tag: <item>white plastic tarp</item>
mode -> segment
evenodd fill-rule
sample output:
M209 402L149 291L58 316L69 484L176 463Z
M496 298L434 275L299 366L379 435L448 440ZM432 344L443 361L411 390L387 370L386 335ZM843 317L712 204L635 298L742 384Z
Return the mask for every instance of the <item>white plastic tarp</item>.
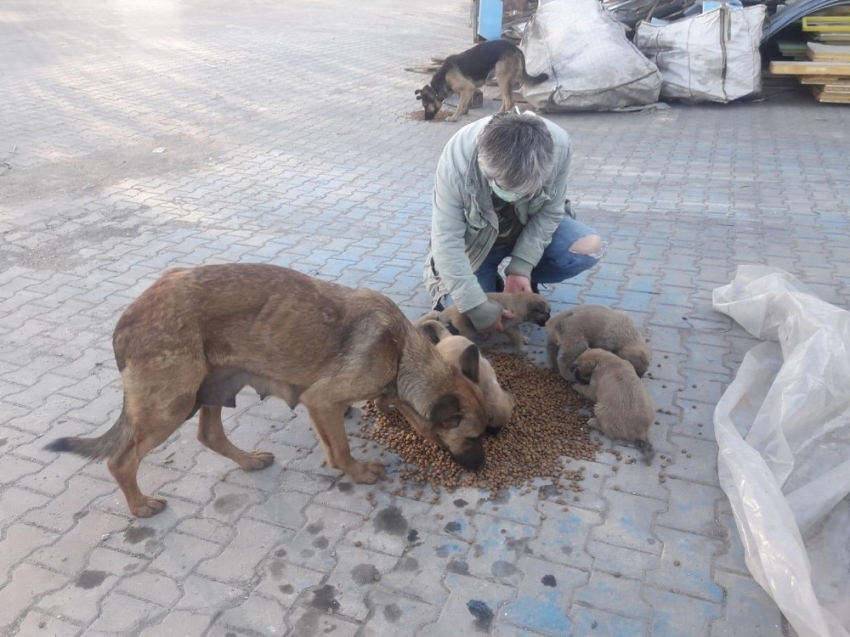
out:
M661 99L679 99L692 102L703 101L727 102L757 93L761 90L761 58L759 49L766 9L763 4L740 10L735 10L725 5L706 13L663 25L641 22L636 29L635 43L642 52L657 65L663 77Z
M751 265L739 267L734 281L713 291L714 309L730 316L754 336L765 341L748 351L734 380L717 405L714 416L720 483L731 503L748 566L756 581L768 592L800 637L847 637L850 626L850 412L850 313L806 292L805 286L791 275L777 268Z
M548 73L550 79L536 86L523 86L523 96L535 108L542 111L594 110L603 111L626 107L650 105L657 102L661 86L661 75L654 63L650 61L626 38L623 25L615 20L598 0L554 0L539 7L524 31L521 45L529 74Z

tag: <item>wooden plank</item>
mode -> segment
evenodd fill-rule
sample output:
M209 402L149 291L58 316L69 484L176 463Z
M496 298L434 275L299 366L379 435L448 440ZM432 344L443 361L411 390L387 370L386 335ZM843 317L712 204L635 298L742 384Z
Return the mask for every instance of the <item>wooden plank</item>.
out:
M828 62L832 61L837 62L850 62L850 46L834 45L810 42L807 45L807 56L810 60Z
M800 83L806 85L823 85L829 83L850 83L850 76L846 77L836 76L824 76L814 75L812 76L798 76Z
M827 92L819 88L812 87L812 91L814 95L819 102L830 103L845 103L850 104L850 94L845 94L841 93L839 94Z
M771 61L769 69L771 73L777 75L814 75L845 76L850 75L850 62L816 62L812 61L808 62Z

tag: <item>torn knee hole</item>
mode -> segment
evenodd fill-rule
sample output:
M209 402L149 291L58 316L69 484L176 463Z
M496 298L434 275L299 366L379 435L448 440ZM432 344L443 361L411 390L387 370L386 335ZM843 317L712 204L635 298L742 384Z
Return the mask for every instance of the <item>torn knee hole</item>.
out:
M569 249L571 253L589 256L600 259L604 251L605 243L599 235L589 235L579 239L572 244Z

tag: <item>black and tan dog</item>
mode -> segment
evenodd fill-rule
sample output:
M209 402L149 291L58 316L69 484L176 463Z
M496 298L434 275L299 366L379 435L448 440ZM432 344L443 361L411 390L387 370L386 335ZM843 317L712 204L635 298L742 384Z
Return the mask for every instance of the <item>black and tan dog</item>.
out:
M454 93L459 93L459 102L455 113L446 119L450 121L457 121L461 115L466 114L476 89L484 84L490 74L493 73L502 95L501 111L509 111L513 106L512 86L516 82L531 86L539 84L547 80L549 76L545 72L532 77L526 73L524 54L518 47L505 40L494 40L481 43L459 54L448 56L440 68L423 88L415 91L416 98L421 101L424 108L424 118L431 121L440 109L444 100Z
M231 459L247 470L264 468L274 460L269 452L244 452L227 439L222 424L222 406L234 407L237 392L249 385L261 395L282 397L293 409L299 402L306 406L329 463L358 482L374 482L384 470L380 463L356 461L351 455L343 420L347 407L363 399L384 399L396 406L422 436L447 449L458 463L468 469L478 469L485 463L482 438L489 420L478 383L478 351L470 350L457 367L444 360L432 343L419 333L390 299L376 292L324 282L286 268L259 264L234 264L170 270L136 299L120 317L113 335L113 347L124 390L124 405L116 424L99 438L61 438L47 447L54 451L70 451L91 458L108 458L108 467L124 494L131 513L144 518L164 508L165 499L141 494L136 476L142 457L167 439L185 421L200 410L198 438L207 447Z

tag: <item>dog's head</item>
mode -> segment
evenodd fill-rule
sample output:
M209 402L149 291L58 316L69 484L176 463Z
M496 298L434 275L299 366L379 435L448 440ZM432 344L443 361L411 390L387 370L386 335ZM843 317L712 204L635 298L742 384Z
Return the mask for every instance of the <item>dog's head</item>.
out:
M422 89L417 89L415 92L415 96L417 100L421 101L424 111L424 119L429 120L433 119L442 106L442 99L440 99L430 84L426 84Z
M470 344L459 356L457 365L451 364L440 357L440 385L446 390L435 395L428 406L425 414L419 414L405 401L400 401L399 408L407 419L420 435L447 450L455 462L467 470L477 470L483 467L485 460L483 437L487 430L490 420L479 384L480 352L475 344Z
M641 377L646 373L650 363L650 349L644 344L637 343L624 346L615 352L616 355L632 364L638 376Z
M542 327L545 327L551 316L551 309L549 301L540 294L530 294L529 298L526 317L526 321L530 322Z
M481 389L488 416L486 433L495 435L509 421L515 406L514 396L509 392L503 390L499 384L495 371L489 361L479 355L478 376L477 383ZM461 359L468 354L469 346L475 346L473 342L463 336L444 334L437 344L437 349L443 359L459 369L462 369ZM430 329L436 326L422 326L426 329ZM437 332L442 328L436 327Z
M603 354L609 353L599 349L587 349L576 359L570 367L570 370L574 376L577 383L584 384L589 384L592 376L597 366L603 358Z

